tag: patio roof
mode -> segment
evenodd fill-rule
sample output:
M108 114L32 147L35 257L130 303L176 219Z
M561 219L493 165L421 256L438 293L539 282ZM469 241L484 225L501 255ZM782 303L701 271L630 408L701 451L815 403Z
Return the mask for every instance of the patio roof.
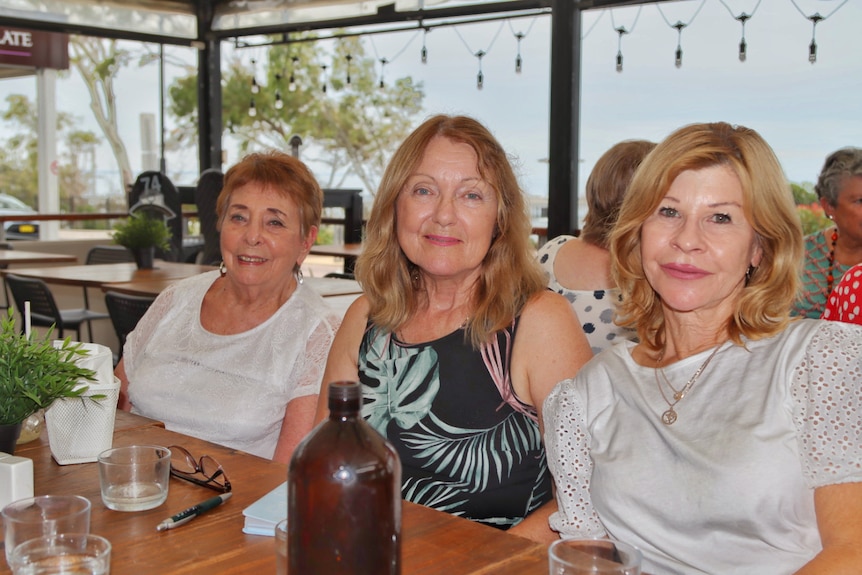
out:
M589 9L651 3L641 0L0 0L0 16L6 26L100 37L196 47L199 51L199 169L221 168L222 149L221 100L220 40L240 37L387 24L403 26L407 23L420 27L446 19L454 23L459 19L469 22L507 15L550 12L552 17L550 109L548 223L548 237L572 232L579 222L577 197L580 91L581 11Z

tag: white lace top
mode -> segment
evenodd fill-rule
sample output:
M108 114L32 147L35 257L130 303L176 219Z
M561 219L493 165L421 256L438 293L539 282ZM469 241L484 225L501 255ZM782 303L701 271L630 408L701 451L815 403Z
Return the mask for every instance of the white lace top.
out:
M800 320L774 338L748 342L746 348L725 343L686 396L674 407L679 419L671 426L659 420L668 405L658 392L655 369L640 366L631 359L632 343L615 346L594 358L572 379L558 383L544 404L546 451L557 489L558 512L551 516L551 526L565 537L608 535L635 545L644 552L644 572L660 574L792 574L822 549L813 504L814 487L862 480L862 326L816 320ZM663 368L668 379L678 391L710 354L708 350Z
M555 259L560 248L568 241L574 239L574 236L563 235L548 241L540 249L536 256L548 279L548 288L566 297L576 312L594 355L622 340L634 340L638 337L635 330L620 327L613 323L614 309L621 296L619 289L571 290L558 283L554 271Z
M124 367L129 380L128 392L134 412L165 422L166 428L268 458L273 457L288 402L296 398L318 393L329 348L340 320L319 295L307 286L300 285L284 305L265 322L248 331L232 335L216 335L205 330L200 323L200 310L205 293L218 276L218 270L190 278L167 288L157 299L128 338L124 350Z

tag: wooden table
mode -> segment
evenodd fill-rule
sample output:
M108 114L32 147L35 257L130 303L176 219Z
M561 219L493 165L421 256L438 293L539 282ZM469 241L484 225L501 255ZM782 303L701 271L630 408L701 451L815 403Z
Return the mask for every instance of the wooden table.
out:
M316 255L323 255L344 258L344 273L353 273L356 259L362 252L362 243L349 243L347 244L313 245L309 253Z
M102 285L102 291L114 291L132 295L149 296L156 296L168 286L183 278L175 279L143 280L128 282L106 284ZM334 278L318 278L306 277L303 281L324 297L330 297L359 294L363 291L356 280L349 280Z
M134 262L105 264L24 268L15 270L0 270L1 274L13 273L22 277L37 278L49 283L65 285L99 288L106 284L122 283L136 281L159 281L173 279L181 279L215 269L214 266L156 260L153 269L139 270Z
M73 263L77 261L76 257L72 255L32 251L10 250L0 249L0 265L29 264L60 263ZM19 270L11 273L18 273Z
M61 466L53 462L47 443L34 442L30 449L17 451L17 455L34 459L35 494L81 494L92 501L91 532L107 537L112 543L112 572L119 574L258 574L275 572L274 537L244 535L242 510L285 481L287 466L160 428L157 423L123 418L118 414L113 446L140 444L181 445L198 457L204 454L217 458L233 484L233 497L222 506L175 530L156 532L156 525L168 516L210 497L215 492L172 477L167 501L154 510L126 513L109 510L101 503L97 463ZM545 547L526 539L428 508L405 502L403 510L402 574L407 575L531 575L544 575L548 570ZM0 559L0 575L10 573L4 560Z

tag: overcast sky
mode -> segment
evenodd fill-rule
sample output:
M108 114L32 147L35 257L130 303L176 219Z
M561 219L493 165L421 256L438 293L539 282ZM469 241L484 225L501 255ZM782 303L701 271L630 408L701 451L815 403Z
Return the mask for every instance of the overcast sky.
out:
M862 7L859 0L687 0L676 2L586 12L583 23L580 190L597 158L616 141L633 138L659 140L678 127L691 122L722 120L756 129L772 144L791 182L814 181L826 155L844 145L862 146ZM422 33L406 32L365 36L368 53L387 58L386 79L410 75L424 84L426 113L460 113L472 115L486 124L517 160L525 190L532 194L546 195L549 111L550 18L546 16L432 29L425 39L429 63L420 64ZM118 84L121 121L120 130L129 148L134 171L141 167L139 116L143 111L158 115L158 67L153 65L121 74ZM84 126L99 132L88 110L87 93L74 74L58 83L58 108L75 114ZM34 79L0 80L0 100L12 93L35 94ZM752 14L745 27L748 58L743 64L737 57L742 25L731 15ZM817 13L827 18L816 25L817 63L807 61L813 26L805 16ZM168 156L169 172L197 163L196 151L180 157ZM671 26L678 21L688 25L682 31L683 66L673 66L678 32ZM622 38L623 72L614 71L620 25L630 31ZM476 89L479 49L488 53L483 58L484 89ZM516 33L526 34L521 42L522 74L514 73L517 50ZM106 145L99 153L99 170L114 168ZM229 149L228 164L237 161L236 152ZM187 180L176 183L192 184L196 174L189 172Z

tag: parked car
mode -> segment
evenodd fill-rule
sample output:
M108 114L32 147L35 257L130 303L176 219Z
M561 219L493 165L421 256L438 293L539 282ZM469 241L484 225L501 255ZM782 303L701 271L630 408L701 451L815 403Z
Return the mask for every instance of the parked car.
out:
M5 238L8 240L35 240L39 238L39 227L38 223L25 221L11 221L9 222L4 222ZM37 212L19 199L11 195L0 193L0 215L19 215L36 214Z

